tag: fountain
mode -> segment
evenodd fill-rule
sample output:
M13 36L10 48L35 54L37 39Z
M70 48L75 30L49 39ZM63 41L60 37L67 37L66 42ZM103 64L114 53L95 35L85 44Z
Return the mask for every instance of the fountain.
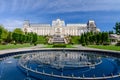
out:
M6 80L8 80L36 80L40 79L44 80L48 79L53 80L91 80L101 80L105 79L110 80L119 80L120 74L120 58L112 55L108 55L108 53L103 52L78 50L67 50L69 49L63 50L61 49L57 50L51 49L49 50L40 50L23 52L19 52L19 55L12 55L5 57L5 56L0 59L0 80L5 80L7 76L9 79ZM14 57L17 56L21 56L17 58ZM15 77L10 77L14 75ZM109 54L111 54L110 52ZM116 55L115 53L114 55Z

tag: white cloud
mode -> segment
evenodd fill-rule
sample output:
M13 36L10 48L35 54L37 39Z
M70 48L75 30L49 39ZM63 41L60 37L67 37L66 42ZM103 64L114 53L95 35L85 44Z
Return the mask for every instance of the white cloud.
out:
M110 10L119 10L120 8L119 3L120 5L120 0L114 0L116 1L112 0L9 0L11 1L7 0L1 0L0 3L0 12L8 11L16 13L14 12L30 12L28 11L35 12L33 11L38 10L34 13L49 13L64 12L82 11L99 11L104 10L102 11L107 10L107 11Z
M3 20L5 21L1 22L4 27L8 30L11 31L15 29L16 28L22 28L23 24L23 21L17 20Z
M114 10L112 11L116 10L119 10L120 8L119 3L120 5L120 0L112 1L114 0L65 0L67 1L63 0L55 0L48 5L46 6L48 6L46 10L47 11L54 12L52 13L57 12L66 12L81 11L107 11Z

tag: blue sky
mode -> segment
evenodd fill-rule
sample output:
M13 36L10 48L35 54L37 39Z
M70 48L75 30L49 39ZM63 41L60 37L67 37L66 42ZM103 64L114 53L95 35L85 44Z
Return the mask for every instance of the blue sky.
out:
M65 20L66 23L88 23L86 22L90 19L92 19L96 21L96 25L102 30L100 31L106 31L113 30L113 28L116 22L120 22L120 0L0 0L0 24L3 24L8 30L12 30L17 27L22 28L22 27L24 20L30 20L31 22L40 23L51 23L51 21L56 19L59 18L63 20Z

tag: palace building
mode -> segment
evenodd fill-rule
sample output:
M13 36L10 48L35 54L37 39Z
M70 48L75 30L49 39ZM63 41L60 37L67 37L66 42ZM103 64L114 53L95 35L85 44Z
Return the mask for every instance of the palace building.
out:
M94 20L89 20L87 23L83 24L79 23L75 24L68 23L70 24L65 24L65 21L58 19L57 20L53 20L52 23L53 24L41 24L31 23L28 21L24 21L23 27L23 31L26 32L33 32L38 34L39 35L43 35L43 36L47 35L51 36L53 35L68 36L66 35L74 36L78 36L82 34L83 33L93 31L94 32L98 32L101 30L97 28Z

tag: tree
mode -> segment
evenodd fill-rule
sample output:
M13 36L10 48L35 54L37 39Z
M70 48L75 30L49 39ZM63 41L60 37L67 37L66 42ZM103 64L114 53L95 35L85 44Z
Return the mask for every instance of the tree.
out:
M1 36L3 28L4 27L0 26L0 38L1 40Z
M34 33L33 36L32 44L33 42L35 46L37 41L37 37L38 37L36 33Z
M89 43L89 39L90 33L88 32L84 34L85 40L85 44L88 45Z
M102 32L101 37L101 41L103 45L105 44L106 45L110 43L109 34L108 32Z
M101 33L97 33L99 34L96 34L96 44L98 44L98 46L101 42Z
M109 31L109 34L114 34L114 32L113 31Z
M14 40L17 44L19 40L19 35L17 33L13 33L12 36L13 42Z
M7 36L8 36L8 32L6 28L5 30L4 27L0 26L0 43L3 42L3 43L6 42Z
M85 46L86 45L85 40L85 36L86 35L82 34L80 40L80 44L81 42L82 46Z
M12 37L13 41L15 41L17 43L23 43L25 41L21 38L23 38L24 33L20 28L16 28L13 32Z
M82 43L80 44L85 43L85 38L83 33L81 36L80 43Z
M103 32L95 33L87 32L89 33L85 33L81 35L80 42L83 46L83 44L87 45L92 44L90 45L94 44L98 44L96 45L102 44L109 45L110 41L109 37L109 33L107 32Z
M8 33L7 37L6 42L9 43L12 41L12 32L8 32Z
M14 29L13 33L21 34L25 34L24 33L20 28L15 28L17 29Z
M115 32L116 34L120 34L120 22L116 22L115 27L114 26Z

